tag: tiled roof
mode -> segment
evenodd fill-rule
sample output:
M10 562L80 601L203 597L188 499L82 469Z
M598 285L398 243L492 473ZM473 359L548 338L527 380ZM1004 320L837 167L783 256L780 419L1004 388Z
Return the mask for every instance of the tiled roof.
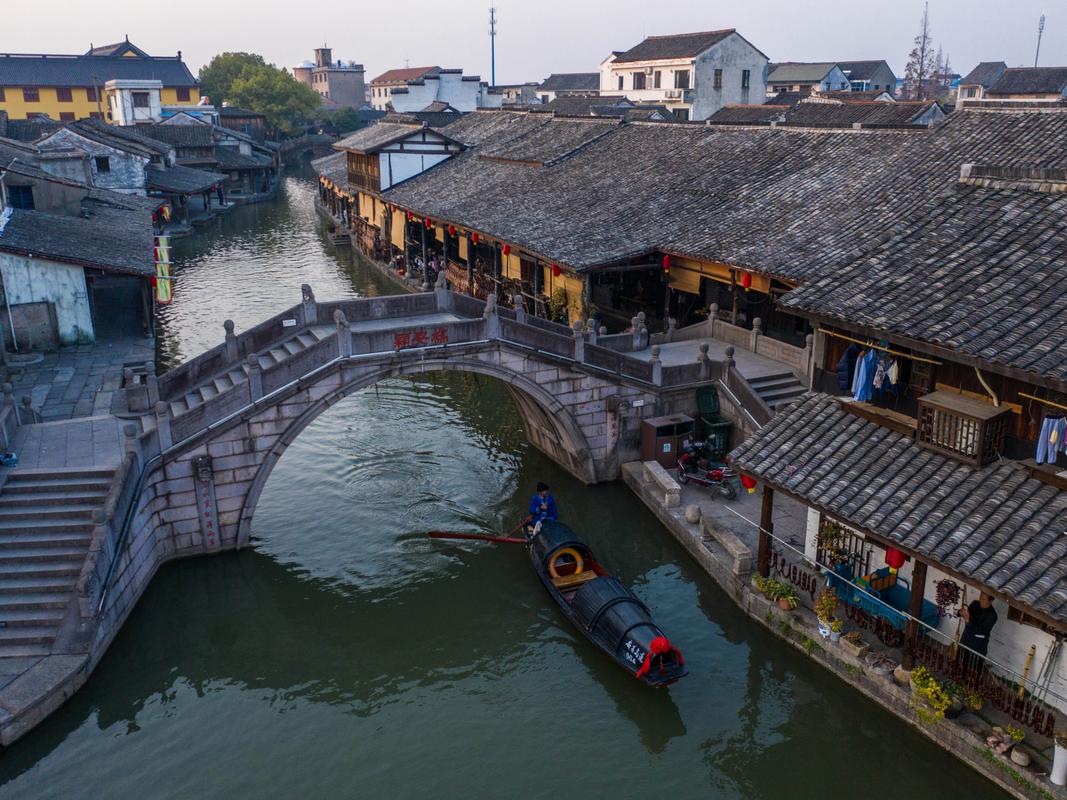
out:
M1060 621L1067 617L1067 494L1030 477L1027 471L1005 462L977 469L920 448L909 437L847 413L833 397L813 393L774 418L731 454L732 463L738 468L856 527Z
M764 104L762 105L731 105L725 106L713 114L706 120L710 124L751 124L768 123L772 121L780 122L784 121L787 110L783 105Z
M120 56L125 53L130 52L142 57L149 57L147 53L134 45L127 38L123 41L107 45L92 47L84 54L90 56Z
M262 169L271 166L273 162L269 156L254 153L250 155L243 155L238 148L225 146L216 146L214 151L217 167L221 171L256 169Z
M595 92L599 90L600 73L596 72L590 73L553 73L538 86L538 90L547 92L552 91L556 92L565 91L582 91Z
M783 306L939 345L983 361L993 362L1067 382L1067 305L1063 301L1063 287L1067 285L1067 194L956 183L934 204L893 226L884 243L846 268L812 279L780 300Z
M1007 68L1007 65L1003 62L980 62L973 70L960 80L960 85L980 85L984 87L988 87L1000 77Z
M857 103L874 101L888 93L892 98L892 94L886 90L851 91L845 90L819 92L818 97L834 100L846 103ZM882 102L890 102L887 100L882 100Z
M39 117L31 119L13 119L7 118L6 112L0 111L0 135L8 138L25 142L33 142L45 135L59 129L63 124L46 117Z
M444 101L435 100L422 109L420 113L458 113L457 110L448 103Z
M775 105L792 106L804 99L811 96L810 91L802 91L798 92L777 92L768 96L764 104Z
M435 74L441 71L441 68L437 66L427 66L425 67L404 68L388 70L370 81L371 84L382 83L406 83L407 81L416 80L428 74Z
M88 139L112 147L148 156L156 155L165 156L173 149L170 145L141 134L132 127L108 125L98 120L87 119L71 123L67 127L71 130Z
M1062 94L1067 88L1067 67L1038 67L1034 68L1008 68L987 88L989 95L1036 94Z
M311 161L311 165L317 174L342 187L347 184L347 154L343 152L338 152Z
M837 62L837 64L844 73L852 80L867 80L872 79L878 70L883 67L889 68L887 62L883 60L862 60L860 61L849 61Z
M713 31L647 37L641 43L617 56L614 63L621 63L693 57L701 53L734 33L736 29L726 29Z
M386 146L423 130L426 126L420 121L399 121L404 118L392 115L361 129L337 142L332 146L336 149L368 154L376 152Z
M534 114L523 112L481 110L464 116L448 126L448 136L468 146L472 146L490 142L500 144L523 135L531 130L547 124L552 118L550 114Z
M210 189L216 184L225 180L225 176L221 174L178 165L166 168L151 166L147 168L146 179L147 189L169 193L192 194L206 191Z
M616 119L577 120L562 118L553 118L546 125L536 128L517 138L502 143L483 146L480 152L481 157L529 164L544 165L553 163L573 154L582 148L615 130L621 122Z
M176 148L191 147L205 148L214 146L213 126L204 124L158 124L154 125L138 126L137 133L152 140L165 143ZM229 133L229 129L224 129Z
M147 57L72 55L38 55L0 54L0 86L30 86L91 87L95 85L102 88L107 81L115 79L158 79L167 87L196 87L196 81L184 63L176 57Z
M783 82L820 82L838 65L834 62L817 62L813 63L791 62L783 62L775 65L768 77L768 83Z
M842 103L836 102L809 102L800 103L786 113L785 120L786 124L800 126L822 126L847 127L857 123L865 125L909 125L932 108L936 104L926 101L907 101L895 102L873 101Z
M539 112L552 112L562 116L592 116L594 107L611 105L616 106L623 105L627 106L632 105L623 95L594 96L558 96L546 104L536 106L532 110Z

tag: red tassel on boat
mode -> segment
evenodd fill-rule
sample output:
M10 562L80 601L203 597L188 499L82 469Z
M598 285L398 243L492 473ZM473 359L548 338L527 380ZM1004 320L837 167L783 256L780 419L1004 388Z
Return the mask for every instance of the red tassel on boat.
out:
M657 636L651 641L649 650L646 654L642 664L635 677L641 678L645 676L650 669L653 655L661 655L670 652L674 649L668 639L662 636Z

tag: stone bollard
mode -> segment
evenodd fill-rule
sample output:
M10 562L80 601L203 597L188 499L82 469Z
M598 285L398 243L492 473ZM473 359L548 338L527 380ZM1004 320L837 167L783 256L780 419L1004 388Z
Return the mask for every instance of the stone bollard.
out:
M155 407L156 427L161 451L169 449L173 444L169 406L166 402L160 401Z
M32 398L28 395L24 395L21 399L22 408L21 411L21 419L26 425L36 421L36 415L32 407Z
M576 362L581 363L585 362L585 344L584 325L581 320L576 320L573 324L574 354L574 358Z
M141 456L141 451L138 426L133 423L127 423L123 426L124 442L124 448L127 453L132 453L139 462Z
M229 319L224 321L226 359L228 363L233 364L239 360L239 354L237 338L234 332L234 322Z
M303 321L305 326L315 325L318 321L317 308L314 292L309 284L301 284L302 299Z
M247 358L249 391L250 395L250 402L254 402L263 397L263 386L262 369L257 356L251 353Z
M334 322L336 327L336 331L338 344L338 355L346 358L352 356L353 352L353 343L351 326L342 310L338 309L334 311Z
M652 345L651 350L652 382L657 386L661 386L663 379L662 371L663 367L660 358L660 345Z
M677 320L672 317L668 317L667 322L667 329L665 333L665 341L669 343L673 342L675 338L676 332Z
M708 356L709 344L704 342L699 345L699 349L697 360L700 367L700 381L706 381L710 380L710 360Z
M725 351L727 370L736 368L736 362L734 358L735 349L732 345L725 347Z
M151 361L147 361L144 366L145 374L145 382L150 406L154 406L154 404L160 400L159 391L159 380L155 370L155 364Z
M631 350L635 352L642 349L641 342L641 325L638 316L631 317L632 346Z
M516 294L512 297L514 306L516 323L526 324L526 313L523 298L521 294Z
M487 339L500 339L500 323L495 293L488 296L483 314L486 324L486 331L485 335Z
M750 341L750 348L752 352L758 352L758 343L761 332L761 328L762 322L761 318L757 317L753 319L753 324Z
M702 514L699 505L691 504L686 506L684 514L687 522L691 524L697 524L700 522Z
M649 329L643 325L641 329L640 338L640 348L643 349L649 346L650 342L650 338Z
M719 307L717 303L712 303L709 307L708 319L709 323L709 338L715 338L715 332L718 321L718 315Z

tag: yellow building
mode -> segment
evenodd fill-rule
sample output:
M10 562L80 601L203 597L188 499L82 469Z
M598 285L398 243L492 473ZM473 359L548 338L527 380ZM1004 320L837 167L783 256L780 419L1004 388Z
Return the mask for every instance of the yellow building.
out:
M127 40L116 44L92 48L84 55L0 54L0 110L6 111L10 119L28 119L43 115L57 121L72 121L85 118L107 119L108 115L104 86L110 80L158 80L162 82L161 105L196 105L200 100L199 87L194 77L182 60L180 50L177 56L150 56Z

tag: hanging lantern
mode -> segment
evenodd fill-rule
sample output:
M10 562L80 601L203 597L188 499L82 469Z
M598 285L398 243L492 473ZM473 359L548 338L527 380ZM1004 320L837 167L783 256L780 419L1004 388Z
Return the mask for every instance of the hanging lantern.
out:
M505 244L503 247L502 251L504 256L506 256L510 255L511 249L509 244Z
M431 219L427 216L424 221L426 229L433 227Z
M551 273L553 277L559 277L561 273L561 269L558 264L552 264Z
M671 261L669 255L664 255L662 259L662 268L664 273L670 273Z
M743 289L749 289L752 284L752 277L751 273L747 272L742 272L740 283Z
M756 480L742 473L740 476L740 480L741 484L749 494L755 493L757 484Z
M456 234L456 229L453 225L449 225L448 228L448 232L449 236L455 236Z
M412 212L408 211L407 214L407 219L409 222L413 220L414 216Z
M893 570L897 570L906 562L906 556L900 551L893 548L888 548L886 552L886 564Z
M477 245L479 240L479 236L476 232L471 234L471 240L474 245Z
M150 279L150 285L152 289L156 289L158 282L157 278L154 274Z

